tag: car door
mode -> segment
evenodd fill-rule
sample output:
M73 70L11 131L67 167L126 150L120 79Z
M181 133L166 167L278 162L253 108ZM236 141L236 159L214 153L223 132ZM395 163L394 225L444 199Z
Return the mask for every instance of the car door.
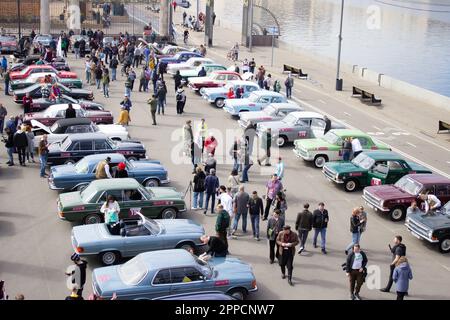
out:
M170 270L168 269L160 269L156 274L151 281L151 283L148 291L147 292L146 297L151 299L157 297L166 296L170 294L171 284L171 277Z
M107 143L107 141L103 139L99 139L94 141L94 152L92 153L99 154L106 153L110 153L112 150L111 146Z
M251 106L250 111L257 111L261 110L266 106L271 103L271 99L272 100L270 96L264 96L260 97L255 107L252 108Z
M98 213L101 207L106 201L107 197L110 195L114 196L119 205L121 210L119 215L119 219L124 219L125 216L124 211L125 213L123 206L123 190L106 190L99 196L96 202L97 210Z
M158 250L161 248L157 246L156 236L152 235L150 231L143 225L137 225L135 226L129 226L126 228L126 232L124 236L124 246L125 256L129 257L133 257L141 253L148 251Z
M295 124L295 130L291 131L290 136L288 136L289 141L294 141L297 139L303 139L312 138L311 130L310 127L311 123L311 119L301 118L300 117Z
M323 136L326 124L324 120L322 119L314 118L312 119L311 120L311 126L310 124L311 131L315 138L319 138Z
M369 169L367 176L367 181L366 185L370 185L372 186L385 184L389 172L389 168L387 162L385 161L378 161L373 164L372 168Z
M145 216L154 217L155 215L153 211L151 198L149 199L147 194L143 192L144 191L139 188L132 190L125 190L124 197L124 204L128 209L128 218L136 218L135 215L136 212L140 212Z
M396 182L411 169L409 167L404 161L387 161L387 165L389 170L386 178L384 183L387 184L393 184Z
M205 289L206 281L203 280L204 276L201 272L194 267L182 267L178 268L170 268L171 276L171 282L170 295L179 294L193 292L204 291Z

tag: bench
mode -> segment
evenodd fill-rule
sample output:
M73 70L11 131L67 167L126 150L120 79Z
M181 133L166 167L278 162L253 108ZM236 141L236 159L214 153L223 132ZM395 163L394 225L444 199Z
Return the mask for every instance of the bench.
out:
M443 131L450 132L450 123L439 120L438 129L437 133L441 133L441 131Z
M368 102L375 105L375 104L380 105L382 101L381 99L377 99L373 93L367 91L357 87L353 86L352 89L352 96L359 96L359 98L363 101Z
M283 65L283 73L289 72L294 75L296 75L300 78L307 78L309 74L303 73L301 68L296 68L292 66L284 64Z

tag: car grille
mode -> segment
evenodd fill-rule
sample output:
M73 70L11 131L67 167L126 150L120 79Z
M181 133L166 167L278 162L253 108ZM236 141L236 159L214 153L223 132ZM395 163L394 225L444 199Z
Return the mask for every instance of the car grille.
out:
M323 168L323 174L324 172L325 176L333 180L335 179L336 173L326 167Z
M419 235L424 238L429 239L428 232L430 229L424 225L416 221L412 218L410 217L407 224L406 225L409 230Z
M378 207L380 206L380 199L377 198L365 190L364 191L364 197L367 202L373 206Z
M307 157L308 155L307 150L304 149L300 147L296 147L297 152L302 156Z

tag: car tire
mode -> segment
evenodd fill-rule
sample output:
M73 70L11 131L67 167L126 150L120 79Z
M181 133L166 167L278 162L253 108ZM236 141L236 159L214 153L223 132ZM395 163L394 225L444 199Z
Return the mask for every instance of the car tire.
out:
M84 218L83 223L86 224L94 224L101 223L103 219L102 218L99 214L89 214Z
M277 137L275 141L277 146L280 147L281 147L285 146L288 141L287 137L285 136L281 136Z
M116 264L120 261L121 256L119 252L113 251L107 251L100 254L100 262L105 266L110 266Z
M67 160L63 163L66 164L74 164L77 163L73 160Z
M316 168L323 168L324 164L328 161L328 157L325 155L317 155L314 159L314 164Z
M438 247L440 252L444 254L450 253L450 238L448 235L447 237L440 240L439 243L439 247Z
M160 217L162 219L176 219L177 217L177 213L176 209L172 208L166 208L161 212Z
M158 187L160 184L158 180L156 179L148 179L144 182L144 186L147 187Z
M224 104L225 104L224 99L220 98L219 98L215 100L215 106L218 108L223 108Z
M391 220L395 222L399 222L404 219L406 215L406 211L404 207L399 206L395 206L389 213L389 216Z
M344 182L344 188L346 192L353 192L357 189L359 185L358 181L353 179L349 179Z
M239 300L245 300L247 293L245 289L241 288L235 288L237 289L233 289L227 292L227 294Z
M78 185L75 189L76 191L80 191L80 192L84 190L88 185L89 184L80 184L82 185Z
M195 250L195 245L194 247L193 243L187 242L183 242L185 243L181 243L175 248L179 249L183 249L188 251Z

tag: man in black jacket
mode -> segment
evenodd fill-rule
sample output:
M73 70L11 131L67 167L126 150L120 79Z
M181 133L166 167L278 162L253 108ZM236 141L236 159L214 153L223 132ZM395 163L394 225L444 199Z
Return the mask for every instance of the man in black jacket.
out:
M178 69L174 77L175 88L175 92L177 92L177 90L181 88L181 85L182 77L179 70Z
M313 221L314 235L313 242L314 248L317 248L317 239L320 232L321 238L321 249L323 254L327 254L326 247L326 234L329 218L328 211L323 207L325 206L323 202L319 203L319 208L314 211L313 214Z
M390 265L390 272L389 279L388 283L385 288L381 289L380 290L380 291L385 292L389 292L393 283L393 273L398 260L400 259L400 257L406 256L406 247L402 242L402 236L398 235L394 237L394 247L392 247L389 243L389 248L391 252L393 257L393 261Z
M264 212L263 207L263 203L262 199L258 196L257 191L253 191L252 196L249 200L249 211L253 234L254 238L258 241L260 240L259 235L259 229L260 215L263 216Z
M346 274L349 278L350 286L350 300L361 300L359 293L364 281L364 275L365 269L367 265L368 260L366 255L360 248L360 244L356 244L353 246L353 250L347 257L345 269L346 270Z
M227 254L228 248L228 244L223 241L218 237L214 236L207 236L205 235L200 238L204 245L208 245L208 249L206 253L214 257L225 257Z
M76 118L76 112L71 103L69 103L65 113L65 118L67 119L72 118Z
M312 229L313 218L313 214L309 211L309 205L307 202L304 206L304 210L302 212L298 213L296 221L295 227L298 232L300 240L300 248L297 254L301 254L305 247L305 244L309 233Z
M15 133L13 138L14 146L17 149L19 161L21 166L25 166L25 160L26 150L28 145L28 141L27 136L25 130L26 129L22 127L20 130Z
M348 255L348 251L356 244L360 244L360 234L361 234L360 230L361 226L364 221L360 219L360 210L359 208L355 208L352 213L352 215L350 218L350 231L352 235L352 242L349 244L345 250L345 254Z

